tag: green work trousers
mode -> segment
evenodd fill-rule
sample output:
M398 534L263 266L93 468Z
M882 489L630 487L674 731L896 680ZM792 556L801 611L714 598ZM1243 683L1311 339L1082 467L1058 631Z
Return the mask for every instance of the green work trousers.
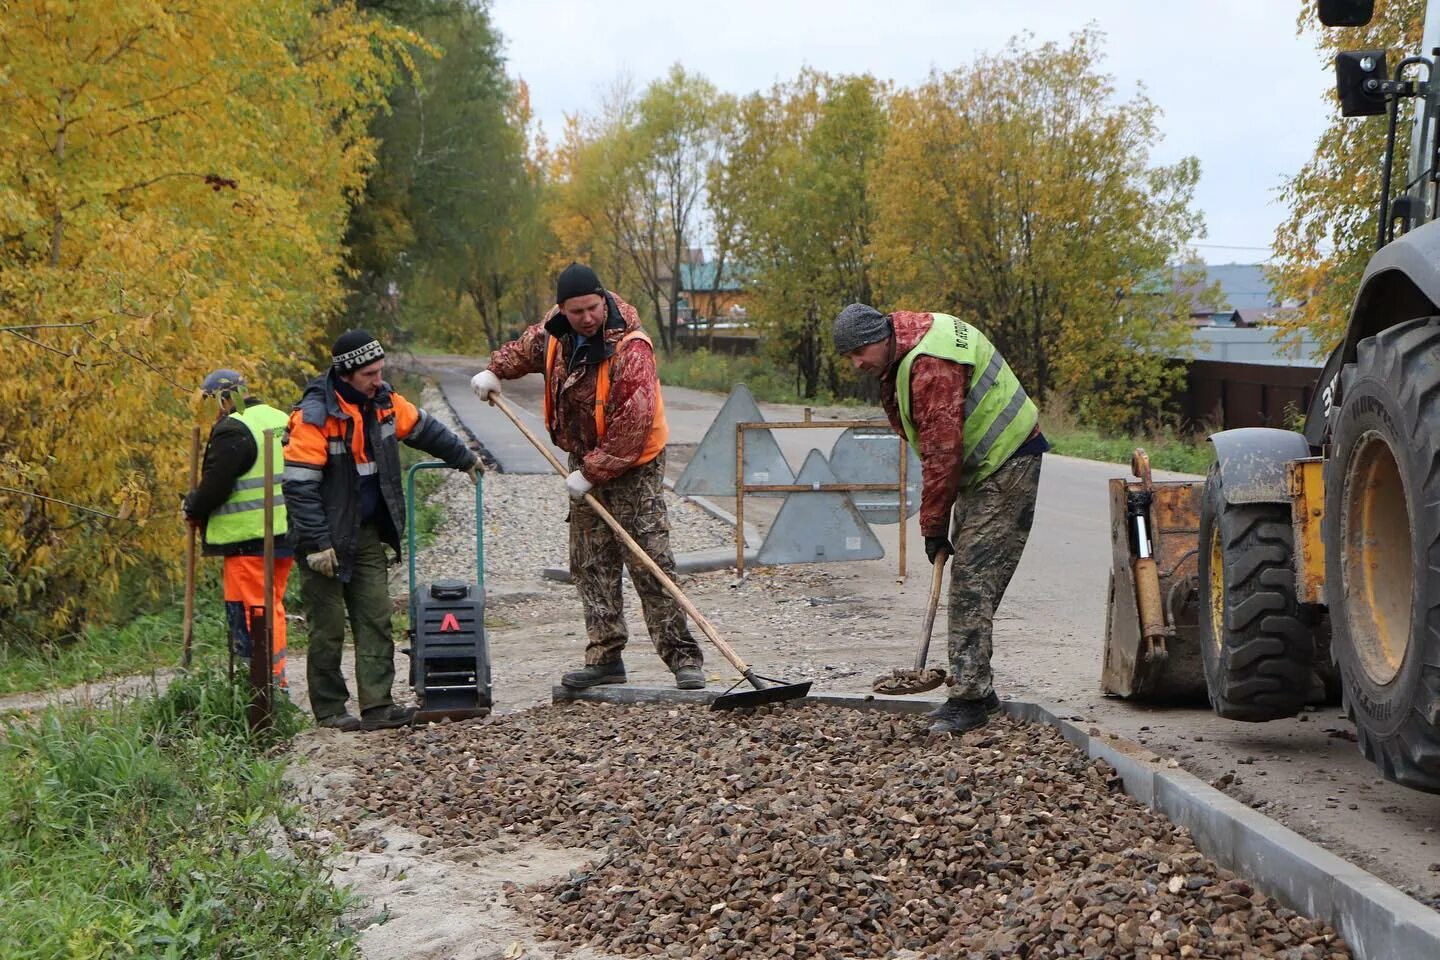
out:
M344 713L350 693L340 668L347 618L355 641L358 700L361 711L391 704L394 675L394 646L391 629L391 601L388 593L385 547L374 524L368 523L361 526L349 583L321 575L301 566L301 595L308 623L309 643L307 662L307 678L311 706L317 720Z

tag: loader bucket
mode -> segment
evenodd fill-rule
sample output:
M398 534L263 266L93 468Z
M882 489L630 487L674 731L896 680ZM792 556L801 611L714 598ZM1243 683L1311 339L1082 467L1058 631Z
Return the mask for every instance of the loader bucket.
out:
M1205 703L1206 687L1198 620L1198 561L1199 513L1204 482L1150 482L1115 478L1109 481L1112 553L1102 684L1104 693L1156 703ZM1138 496L1149 493L1146 523L1154 570L1148 591L1136 578L1148 576L1149 560L1140 561L1133 520ZM1158 575L1159 613L1163 614L1164 639L1147 641L1142 623L1141 596L1154 596L1154 575Z

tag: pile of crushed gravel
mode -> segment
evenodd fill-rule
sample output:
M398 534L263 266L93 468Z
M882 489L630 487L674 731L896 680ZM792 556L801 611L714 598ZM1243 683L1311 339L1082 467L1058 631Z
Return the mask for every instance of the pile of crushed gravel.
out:
M1079 753L1052 728L1000 719L962 738L930 736L920 719L808 704L720 714L692 708L575 704L391 734L382 758L368 762L334 815L333 830L355 847L370 842L375 815L393 818L446 847L482 845L496 837L604 849L598 860L554 883L510 890L511 901L548 939L629 956L706 957L1015 957L1348 958L1351 952L1331 928L1283 908L1198 853L1185 832L1122 793L1114 770Z

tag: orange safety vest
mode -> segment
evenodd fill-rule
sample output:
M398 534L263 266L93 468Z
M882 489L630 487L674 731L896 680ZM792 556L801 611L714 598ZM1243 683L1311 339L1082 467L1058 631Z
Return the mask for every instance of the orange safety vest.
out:
M624 344L633 339L639 339L650 345L653 352L653 342L643 330L635 330L626 334L617 342L615 355L598 366L595 402L595 417L597 440L603 439L606 429L605 408L611 388L610 366L615 360ZM645 445L635 465L645 464L653 460L664 450L668 437L668 424L665 416L662 392L657 388L655 413ZM543 410L547 428L554 434L553 407L551 377L559 351L559 339L552 335L547 346L545 369L546 384L544 393Z

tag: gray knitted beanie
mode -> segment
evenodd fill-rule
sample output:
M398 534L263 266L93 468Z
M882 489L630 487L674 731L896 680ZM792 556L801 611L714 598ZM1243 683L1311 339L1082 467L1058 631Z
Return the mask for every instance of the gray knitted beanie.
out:
M844 307L833 322L832 338L836 351L846 355L865 346L887 339L892 332L892 326L888 317L869 305L856 302Z

